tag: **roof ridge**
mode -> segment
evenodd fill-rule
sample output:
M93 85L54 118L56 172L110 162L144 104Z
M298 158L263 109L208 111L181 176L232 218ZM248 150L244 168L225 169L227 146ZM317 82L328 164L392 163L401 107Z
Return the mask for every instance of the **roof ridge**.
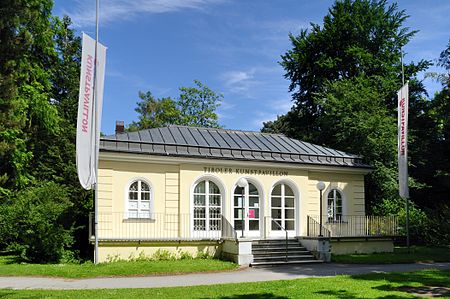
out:
M183 125L170 124L162 127L177 127L192 128L196 129L213 130L217 130L231 132L250 133L254 133L264 135L270 135L283 136L288 137L282 133L269 133L257 131L233 129L222 128L208 127L191 126ZM146 129L144 130L154 129L156 128L148 128L150 129Z

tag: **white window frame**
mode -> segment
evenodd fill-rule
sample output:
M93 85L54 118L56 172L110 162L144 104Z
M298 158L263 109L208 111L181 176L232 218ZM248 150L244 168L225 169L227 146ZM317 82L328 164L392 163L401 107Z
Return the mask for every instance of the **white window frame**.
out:
M344 204L345 199L342 191L337 188L332 188L328 193L326 198L327 206L327 211L326 209L327 215L327 222L342 222L344 217L344 208L345 202ZM340 206L341 210L340 217L337 217L337 211L336 213L337 207L337 198L336 194L339 193L341 200L341 204ZM330 196L332 193L333 199L333 206L332 217L330 217L328 212L330 208L329 205Z
M288 230L291 234L296 231L297 223L297 198L295 189L288 184L282 181L283 182L279 182L273 186L270 195L270 216L272 220L280 220L281 222L279 224L286 228L286 220L290 221L294 220L294 230ZM281 211L281 219L274 219L272 216L272 209L276 209ZM280 207L272 207L272 198L276 198L280 199ZM285 214L285 210L292 210L294 217L293 219L290 218L286 219ZM294 206L292 207L286 207L286 199L292 199ZM280 195L274 195L273 192L277 186L280 186ZM286 186L291 189L293 195L286 195ZM281 230L272 230L272 224L271 222L270 230L275 233Z
M194 233L205 232L214 232L221 233L221 229L217 230L211 230L210 223L211 217L210 212L210 208L220 208L220 215L223 215L223 204L224 196L219 184L213 180L207 178L199 180L194 184L192 194L192 204L193 202L192 209L192 229ZM194 218L196 205L195 204L195 195L201 195L205 196L205 202L204 206L199 206L205 208L205 218ZM205 220L205 230L195 230L194 226L195 220ZM210 206L210 196L220 196L220 202L218 206ZM195 193L195 190L200 183L205 182L205 193ZM209 186L211 182L219 189L219 193L210 193ZM222 224L222 218L212 218L217 220L221 228Z
M155 219L154 208L154 190L153 186L147 179L143 178L133 178L127 186L125 190L125 208L124 219L146 219L153 220ZM137 216L131 216L130 210L131 210L129 194L131 186L137 182L138 184L138 189L137 193L138 197L137 202ZM149 187L149 209L142 209L141 207L143 203L142 196L143 191L141 189L141 184L144 183ZM141 213L141 211L148 212L148 216Z

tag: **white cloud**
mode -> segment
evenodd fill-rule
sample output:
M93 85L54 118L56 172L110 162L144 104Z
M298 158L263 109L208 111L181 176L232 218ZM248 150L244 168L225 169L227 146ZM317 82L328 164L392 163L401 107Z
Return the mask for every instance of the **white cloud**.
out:
M251 87L258 83L254 80L254 76L255 70L251 69L246 71L230 71L226 72L221 76L224 83L225 87L229 89L229 91L233 93L242 94L248 96L248 93Z
M252 117L251 122L249 125L252 130L260 130L263 126L264 122L272 121L276 120L278 116L286 114L291 108L293 104L290 97L280 99L271 101L264 103L264 107L268 109L265 109L252 112L253 119Z
M247 68L248 69L227 71L221 74L220 77L228 92L233 93L248 98L259 98L263 94L282 91L286 88L276 79L282 78L281 68L277 65L271 67L259 66Z
M263 126L263 124L264 122L273 121L277 119L278 114L263 113L259 113L259 115L254 119L253 120L251 124L252 128L252 130L257 130L259 131Z
M224 0L136 0L132 1L126 0L111 0L107 1L102 1L100 6L99 17L102 24L109 23L120 20L128 20L133 18L139 14L155 14L179 11L189 9L204 10L208 5L221 2ZM79 27L92 26L95 22L95 1L87 0L76 0L77 4L71 12L66 10L63 12L71 17L75 26Z
M278 115L281 115L286 113L291 109L293 105L292 98L288 97L281 99L272 101L268 103L269 108Z
M253 78L253 71L248 72L242 71L233 71L226 73L224 76L226 81L226 85L234 85L239 83L243 81L249 80Z

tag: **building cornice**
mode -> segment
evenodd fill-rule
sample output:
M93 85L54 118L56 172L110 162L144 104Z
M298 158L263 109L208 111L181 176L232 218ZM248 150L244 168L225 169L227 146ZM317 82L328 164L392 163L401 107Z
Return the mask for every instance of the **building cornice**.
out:
M329 172L355 174L367 174L372 171L372 168L366 167L344 166L333 166L310 163L306 164L301 163L281 162L256 161L252 160L247 161L243 160L210 158L209 157L199 158L172 156L168 155L166 156L160 155L138 154L109 151L101 151L99 157L100 161L126 162L143 163L165 164L174 165L188 164L206 166L214 165L221 166L230 166L230 165L242 167L264 167L303 170L318 172Z

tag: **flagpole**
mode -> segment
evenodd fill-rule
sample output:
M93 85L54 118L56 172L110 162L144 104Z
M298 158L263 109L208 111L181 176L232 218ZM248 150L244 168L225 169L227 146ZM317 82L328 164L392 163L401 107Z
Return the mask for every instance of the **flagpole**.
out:
M95 236L94 255L94 264L98 264L99 260L98 251L98 157L99 153L97 135L98 126L97 119L98 121L97 112L98 107L97 98L97 67L98 63L97 58L98 49L99 27L99 0L96 0L96 36L95 40L94 71L94 84L93 88L94 96L94 112L95 121L94 119L95 126L93 134L95 134L95 159L94 163L95 167L95 173L94 196L94 232Z
M405 205L406 219L405 223L406 229L406 233L407 241L406 239L408 253L410 250L410 243L409 224L409 200L408 196L405 196ZM402 48L400 48L401 52L401 58L402 76L402 86L406 85L405 84L404 71L403 57L403 53Z
M402 78L402 87L405 83L404 76L404 70L403 57L403 53L402 48L400 48L401 54L401 62Z

